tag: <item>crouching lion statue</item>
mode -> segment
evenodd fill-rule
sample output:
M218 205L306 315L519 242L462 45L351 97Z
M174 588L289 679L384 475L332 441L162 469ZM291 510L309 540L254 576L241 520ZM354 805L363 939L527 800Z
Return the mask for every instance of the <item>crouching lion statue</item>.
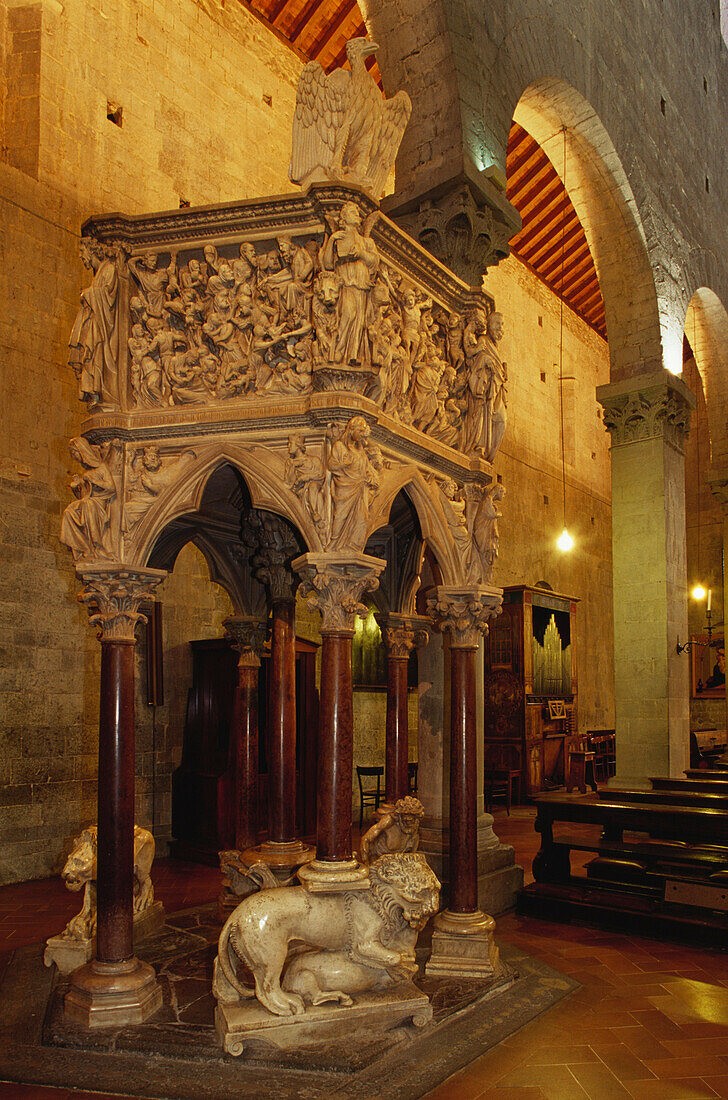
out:
M85 888L82 908L68 923L61 936L79 940L91 939L96 933L97 914L96 895L97 849L97 826L88 826L77 839L62 872L62 877L68 889L75 892ZM134 880L133 911L135 916L153 905L154 898L153 886L150 874L155 852L154 836L148 830L134 825Z
M220 936L213 981L213 994L223 1005L254 997L275 1016L290 1016L304 1013L306 1004L317 1005L330 1001L351 1006L355 994L382 989L410 979L416 970L415 951L416 937L428 919L438 911L440 883L421 854L412 852L383 855L369 866L369 889L327 894L310 892L302 886L263 890L244 899L227 919ZM250 971L255 987L237 974L241 962Z

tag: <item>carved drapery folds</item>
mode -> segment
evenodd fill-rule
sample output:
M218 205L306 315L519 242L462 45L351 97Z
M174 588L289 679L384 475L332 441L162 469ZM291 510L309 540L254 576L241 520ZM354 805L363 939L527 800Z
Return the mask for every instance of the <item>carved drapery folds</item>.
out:
M292 566L301 578L301 594L306 597L309 608L321 612L321 633L337 633L354 635L356 616L365 617L368 613L368 607L361 602L364 595L377 589L379 576L387 563L383 560L362 554L309 554L302 555L293 561Z
M167 575L165 571L150 569L127 569L114 564L76 569L84 585L78 600L88 608L90 624L97 629L97 635L101 641L134 641L137 624L146 622L146 616L138 608L153 599L155 589Z
M477 648L482 634L486 632L489 620L500 613L502 602L502 591L495 589L488 589L478 586L468 587L438 586L427 600L427 612L433 619L435 629L449 634L451 648Z
M691 410L695 407L695 399L685 384L678 378L663 371L643 377L598 387L597 396L604 409L603 421L612 438L612 447L654 438L662 438L679 452L684 453L685 440L689 434Z

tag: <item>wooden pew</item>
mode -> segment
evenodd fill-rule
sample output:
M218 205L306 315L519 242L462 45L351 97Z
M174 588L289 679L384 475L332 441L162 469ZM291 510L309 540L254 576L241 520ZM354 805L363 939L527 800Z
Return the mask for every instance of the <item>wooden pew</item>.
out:
M653 790L664 791L702 791L728 795L728 775L721 779L717 778L705 779L701 777L705 774L698 771L696 778L662 777L652 777L650 780Z
M685 777L693 779L699 779L725 781L727 777L725 772L728 772L728 764L724 767L715 762L712 769L685 769Z
M641 803L645 805L682 805L686 807L704 806L719 810L728 810L728 795L720 790L714 790L715 782L711 782L706 790L681 789L677 790L661 789L656 790L611 788L601 790L597 796L602 800L617 803Z
M537 797L536 829L541 835L541 847L532 864L535 882L519 893L518 911L564 920L574 915L631 926L653 935L660 932L688 934L724 944L728 926L728 801L721 795L693 791L691 804L660 801L660 791L605 791L601 795L576 798L560 795ZM570 852L594 853L583 876L571 874ZM554 835L554 827L571 824L598 826L589 836L584 832Z

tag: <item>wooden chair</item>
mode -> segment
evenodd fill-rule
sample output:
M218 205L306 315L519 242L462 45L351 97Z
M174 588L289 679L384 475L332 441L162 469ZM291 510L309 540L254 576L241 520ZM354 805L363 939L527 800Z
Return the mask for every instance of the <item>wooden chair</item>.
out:
M566 788L568 794L575 786L582 794L586 793L587 782L596 794L597 786L595 775L595 752L589 748L589 737L585 736L576 740L574 746L569 752L569 763Z
M375 811L381 802L381 782L384 772L383 766L357 766L356 770L360 793L360 815L359 826L362 827L365 805L372 805ZM365 786L362 779L376 779L375 783Z
M408 762L408 784L409 794L413 795L417 793L418 785L418 762Z
M519 746L514 744L485 744L484 792L486 811L489 812L494 797L504 797L506 801L506 808L508 816L513 802L513 786L517 787L517 797L516 801L520 801L521 765L521 751Z
M605 782L616 773L616 750L615 745L616 739L614 730L602 729L600 730L588 730L586 734L588 751L594 751L594 777L597 782Z

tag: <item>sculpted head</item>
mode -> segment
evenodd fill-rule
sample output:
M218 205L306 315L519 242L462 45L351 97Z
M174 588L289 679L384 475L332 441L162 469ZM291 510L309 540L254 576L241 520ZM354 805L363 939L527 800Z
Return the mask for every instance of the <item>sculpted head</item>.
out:
M340 224L342 228L359 228L361 225L361 214L355 203L349 201L343 204L339 217ZM351 40L348 45L351 46Z
M255 248L252 242L247 241L242 243L241 243L239 251L240 257L248 262L251 266L255 266L256 262L256 253Z
M363 417L355 416L348 422L347 433L352 442L361 443L367 440L370 435L370 428L367 422Z
M300 454L304 454L306 450L304 437L298 433L294 433L289 436L288 443L288 452L290 457L293 458Z
M424 808L421 802L416 798L412 796L406 796L396 802L394 808L394 814L398 821L401 829L404 833L412 834L418 831L421 818L424 816Z
M157 471L161 467L162 462L159 450L156 446L151 446L144 449L142 459L144 467L150 471Z
M292 242L290 236L282 236L277 238L278 247L281 255L286 263L290 260L292 253Z
M413 928L422 929L431 915L438 911L441 884L420 852L386 854L377 859L369 868L371 883L378 888L381 896L383 887L389 895L388 909L394 904L401 910L403 920Z
M143 265L150 271L155 271L157 264L158 254L151 250L144 253L142 260Z
M208 244L204 246L203 253L205 260L211 267L216 267L218 262L218 256L216 247Z
M487 324L488 335L497 343L502 338L504 330L503 317L501 313L497 312L492 312L489 317Z

